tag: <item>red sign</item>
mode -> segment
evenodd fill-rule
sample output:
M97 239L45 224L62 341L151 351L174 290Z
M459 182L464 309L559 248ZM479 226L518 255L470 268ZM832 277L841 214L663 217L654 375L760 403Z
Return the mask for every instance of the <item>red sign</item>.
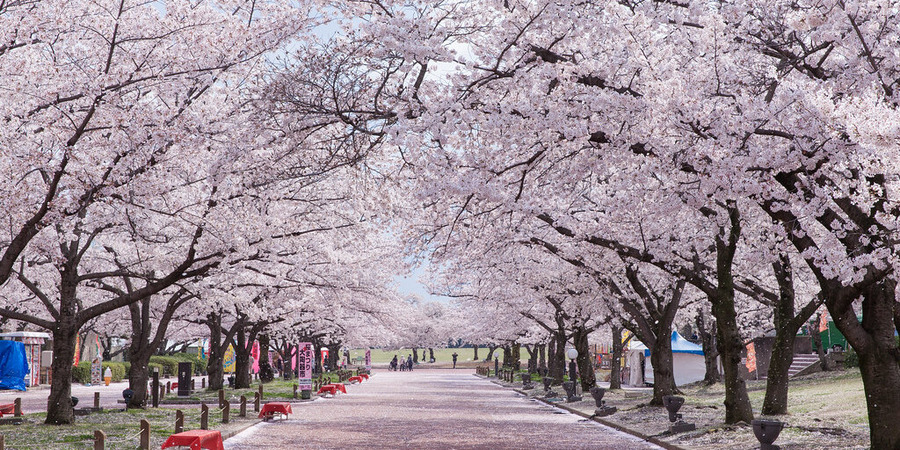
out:
M312 390L312 377L314 356L312 344L307 342L308 343L300 343L298 346L297 362L298 372L298 388L302 390Z

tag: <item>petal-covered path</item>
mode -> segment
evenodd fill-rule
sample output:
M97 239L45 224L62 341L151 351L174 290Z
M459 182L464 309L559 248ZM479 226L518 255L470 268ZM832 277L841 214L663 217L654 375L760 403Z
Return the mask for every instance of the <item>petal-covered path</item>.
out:
M225 449L366 448L461 449L488 448L525 449L529 448L552 449L627 449L660 448L636 438L532 400L473 375L471 370L422 370L410 372L379 372L368 381L360 385L347 386L348 394L295 406L291 419L260 424L226 441Z

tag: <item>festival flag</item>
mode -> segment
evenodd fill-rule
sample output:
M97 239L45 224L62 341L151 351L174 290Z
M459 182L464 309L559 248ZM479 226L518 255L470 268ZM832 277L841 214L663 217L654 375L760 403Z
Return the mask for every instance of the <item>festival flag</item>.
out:
M747 351L746 366L749 372L753 372L757 370L757 365L755 347L754 343L750 342L747 346Z
M103 358L102 355L103 355L102 348L99 337L99 335L97 335L95 340L96 348L96 352L97 358L101 360L101 362Z
M80 335L76 335L75 351L73 363L73 366L77 366L79 364L80 358Z
M818 327L820 332L826 331L828 328L828 311L826 310L821 314L820 318L819 327Z

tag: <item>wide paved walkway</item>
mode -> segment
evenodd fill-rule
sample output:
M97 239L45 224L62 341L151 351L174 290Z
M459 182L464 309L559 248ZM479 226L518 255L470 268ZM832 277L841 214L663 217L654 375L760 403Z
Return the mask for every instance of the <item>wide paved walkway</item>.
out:
M643 449L660 448L633 437L519 395L473 375L471 370L421 370L410 372L378 372L369 381L359 385L347 385L348 394L295 406L291 419L260 424L226 441L225 449L326 449L349 448L476 449Z

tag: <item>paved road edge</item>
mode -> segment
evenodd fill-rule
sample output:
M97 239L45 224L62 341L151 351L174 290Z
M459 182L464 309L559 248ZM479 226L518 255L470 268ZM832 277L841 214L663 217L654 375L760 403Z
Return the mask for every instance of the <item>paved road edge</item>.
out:
M536 400L548 405L553 406L612 428L624 433L629 434L636 437L659 446L667 450L688 450L684 448L657 438L623 426L619 424L596 417L592 417L588 414L570 407L558 402L551 402L539 397L531 397L524 391L506 386L494 380L476 374L475 376L482 379L488 380L497 385L511 390L524 396L527 398Z

